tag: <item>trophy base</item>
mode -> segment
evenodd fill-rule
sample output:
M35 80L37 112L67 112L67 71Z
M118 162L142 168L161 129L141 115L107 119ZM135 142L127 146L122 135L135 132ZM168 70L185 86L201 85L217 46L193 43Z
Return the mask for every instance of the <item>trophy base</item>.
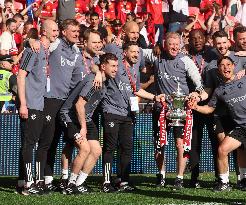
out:
M184 126L184 121L182 121L179 119L177 120L172 120L172 122L168 123L168 126L175 127Z

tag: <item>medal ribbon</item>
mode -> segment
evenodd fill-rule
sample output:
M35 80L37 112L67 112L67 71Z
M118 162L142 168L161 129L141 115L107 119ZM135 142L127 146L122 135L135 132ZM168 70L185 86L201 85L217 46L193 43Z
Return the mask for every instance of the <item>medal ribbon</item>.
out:
M87 65L87 61L85 55L81 55L83 56L83 59L85 67L87 73L88 75L91 71L89 68L88 63ZM91 65L95 64L94 63L93 58L91 58L90 61L91 61Z
M128 76L132 89L134 93L137 91L136 87L136 83L134 82L131 74L130 69L126 64L126 62L124 62L126 72ZM136 73L133 67L134 75L135 79L136 77Z

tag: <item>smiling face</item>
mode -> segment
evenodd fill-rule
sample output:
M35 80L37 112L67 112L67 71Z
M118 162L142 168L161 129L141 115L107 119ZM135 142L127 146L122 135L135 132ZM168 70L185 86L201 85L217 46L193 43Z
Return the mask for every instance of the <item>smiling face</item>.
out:
M125 56L127 60L130 64L136 64L138 62L139 52L139 47L136 45L131 45L125 52Z
M235 67L232 61L228 59L224 58L226 59L224 59L219 63L218 68L221 75L224 79L225 81L229 81L233 79L234 77L234 67Z
M109 78L115 78L118 68L118 61L116 60L108 60L107 63L106 63L102 65L102 69L105 73L105 75Z
M246 51L246 32L241 32L243 33L238 33L235 40L236 44L240 50L245 51Z
M84 41L84 44L86 48L87 52L93 55L96 55L102 48L101 43L101 39L99 34L93 33L91 32L87 41Z
M191 45L194 50L198 52L202 51L205 45L205 36L200 32L195 32L191 34L189 40Z
M166 51L170 56L175 58L178 54L180 49L180 44L181 42L179 37L175 35L171 36L165 41L165 49Z
M227 37L218 37L214 39L214 45L218 52L223 56L224 56L228 53L230 45L230 43Z

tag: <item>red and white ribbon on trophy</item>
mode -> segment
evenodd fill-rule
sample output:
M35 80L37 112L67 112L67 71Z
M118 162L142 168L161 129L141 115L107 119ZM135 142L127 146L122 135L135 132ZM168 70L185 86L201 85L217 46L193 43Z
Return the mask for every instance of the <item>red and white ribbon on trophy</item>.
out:
M184 153L185 153L184 157L189 157L189 153L191 149L192 132L193 122L192 110L191 109L187 107L186 110L186 120L184 130L183 144L184 148ZM168 144L167 140L166 121L166 111L167 105L165 101L161 101L162 107L162 108L159 119L160 129L160 145L161 147Z
M166 110L167 106L166 102L162 100L161 102L162 108L159 118L160 132L160 145L161 147L165 145L167 145L168 141L167 143L167 138L166 123Z
M187 107L186 112L186 120L184 130L183 145L184 149L184 153L185 153L184 157L189 157L189 153L191 149L192 132L193 122L192 110L191 109Z

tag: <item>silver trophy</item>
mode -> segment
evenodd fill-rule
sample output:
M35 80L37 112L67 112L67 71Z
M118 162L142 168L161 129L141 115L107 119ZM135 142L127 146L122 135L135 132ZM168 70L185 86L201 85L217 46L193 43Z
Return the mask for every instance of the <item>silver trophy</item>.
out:
M178 85L177 92L173 92L170 96L167 97L171 100L171 106L170 104L169 109L166 115L166 118L171 121L168 125L171 126L184 126L185 118L186 120L185 102L186 95L185 94L181 92L180 86L179 82Z

